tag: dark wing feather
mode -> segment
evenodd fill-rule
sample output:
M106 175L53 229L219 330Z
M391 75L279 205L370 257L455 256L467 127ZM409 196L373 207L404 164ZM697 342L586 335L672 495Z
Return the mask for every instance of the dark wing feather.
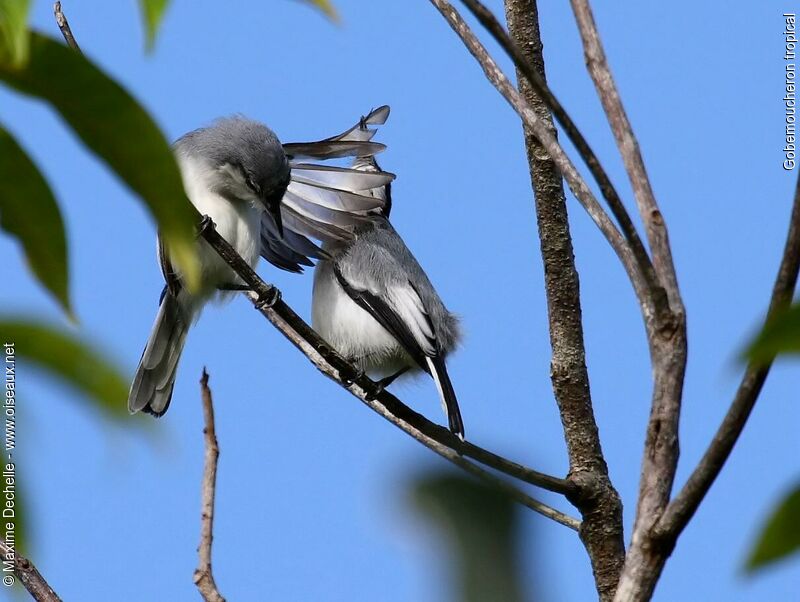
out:
M281 269L292 272L299 273L303 272L303 266L311 267L314 263L308 258L327 258L328 254L305 237L289 229L284 230L284 235L282 239L279 234L273 218L268 212L263 212L262 216L261 231L261 256L272 264Z
M351 299L380 323L400 344L403 348L422 370L429 373L430 369L424 352L409 329L402 320L387 303L375 295L365 290L359 290L352 286L344 277L338 265L334 263L334 273L340 285Z

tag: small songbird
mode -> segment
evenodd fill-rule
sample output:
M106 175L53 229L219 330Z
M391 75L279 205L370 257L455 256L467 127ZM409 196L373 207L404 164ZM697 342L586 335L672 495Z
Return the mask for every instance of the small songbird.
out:
M187 196L199 212L212 220L218 232L251 267L255 267L260 255L279 268L296 272L302 271L302 265L314 265L308 257L324 257L324 252L306 237L333 237L348 239L361 216L349 213L348 206L379 208L383 201L357 192L389 183L395 176L383 172L367 174L354 170L298 162L306 158L327 159L380 152L384 145L366 141L324 141L282 145L273 131L261 123L241 117L219 119L214 125L187 133L175 143L174 148ZM129 394L128 407L131 412L144 411L156 416L162 416L170 404L178 364L188 330L197 319L204 305L212 299L223 300L244 287L242 281L203 239L197 241L201 270L201 287L190 293L183 285L183 275L171 262L159 238L159 261L166 284L161 296L158 314L140 361ZM323 219L330 211L336 213L336 221Z
M364 218L357 224L352 240L326 241L322 249L331 257L320 260L315 269L312 308L312 326L332 347L367 373L384 377L379 383L383 388L409 370L428 372L435 381L452 432L464 440L464 428L455 393L446 369L445 358L458 344L460 338L459 319L447 310L426 274L388 220L391 208L391 187L388 183L369 192L384 202L381 207L362 212ZM376 130L367 126L383 124L388 116L389 107L381 107L362 119L355 127L335 138L342 141L371 139ZM380 174L380 168L372 155L356 157L353 168L361 171Z

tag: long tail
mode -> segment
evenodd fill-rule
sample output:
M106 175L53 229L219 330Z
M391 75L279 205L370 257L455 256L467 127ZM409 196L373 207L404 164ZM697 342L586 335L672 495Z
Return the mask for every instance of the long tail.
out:
M450 430L463 441L465 437L463 423L455 392L446 369L445 361L442 356L438 355L434 357L425 356L432 376L436 384L442 403L443 408L447 416Z
M177 298L168 291L164 292L154 326L144 350L131 387L128 400L128 408L131 413L142 411L158 417L166 412L170 403L176 376L177 367L191 320Z

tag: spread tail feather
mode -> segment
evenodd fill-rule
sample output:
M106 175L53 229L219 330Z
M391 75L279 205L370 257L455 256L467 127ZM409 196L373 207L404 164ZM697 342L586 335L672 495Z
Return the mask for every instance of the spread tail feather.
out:
M465 439L463 422L453 386L447 372L445 362L443 357L437 355L434 357L426 356L428 367L437 387L441 400L443 408L447 416L450 430L463 441Z
M158 417L165 413L170 403L176 376L177 366L183 349L188 328L191 321L175 296L168 291L163 296L157 317L132 383L128 400L128 408L131 413L142 411Z

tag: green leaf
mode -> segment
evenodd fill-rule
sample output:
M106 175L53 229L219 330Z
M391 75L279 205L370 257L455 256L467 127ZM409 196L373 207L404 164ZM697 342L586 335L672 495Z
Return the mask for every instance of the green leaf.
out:
M0 127L0 188L0 227L20 241L30 268L41 283L52 293L68 314L72 314L68 289L68 264L67 247L63 220L57 203L46 181L35 165L9 132Z
M3 347L2 352L5 368L9 367L10 362L22 358L32 362L61 379L86 396L94 405L109 417L128 418L127 407L128 381L117 368L105 359L108 355L95 350L65 330L25 318L2 316L0 320L0 336Z
M165 13L169 0L140 0L140 5L142 12L146 33L146 51L151 52L154 46L156 34Z
M800 353L800 302L787 309L777 313L774 317L770 318L746 351L746 356L751 360L757 363L763 363L769 361L776 355L780 353Z
M24 65L28 58L29 49L28 44L27 23L30 4L30 0L0 0L0 47L0 51L10 57L11 63L16 66Z
M119 85L83 56L50 38L32 32L30 39L30 61L23 67L15 67L7 55L0 54L0 79L19 91L46 100L58 112L88 147L111 167L126 184L141 197L154 219L167 243L172 261L181 267L189 288L196 289L199 283L199 265L195 242L195 226L200 216L186 197L178 167L169 145L147 112Z
M519 518L517 505L503 492L469 478L447 473L434 473L418 480L412 492L412 498L417 508L439 527L450 548L457 595L451 597L466 602L484 602L488 600L501 600L505 602L518 602L526 598L521 585L520 560L518 556Z
M339 20L338 14L330 0L302 0L305 2L312 5L324 13L330 19L335 22Z
M798 484L780 503L766 523L746 563L746 570L751 573L788 556L800 550L800 484Z

